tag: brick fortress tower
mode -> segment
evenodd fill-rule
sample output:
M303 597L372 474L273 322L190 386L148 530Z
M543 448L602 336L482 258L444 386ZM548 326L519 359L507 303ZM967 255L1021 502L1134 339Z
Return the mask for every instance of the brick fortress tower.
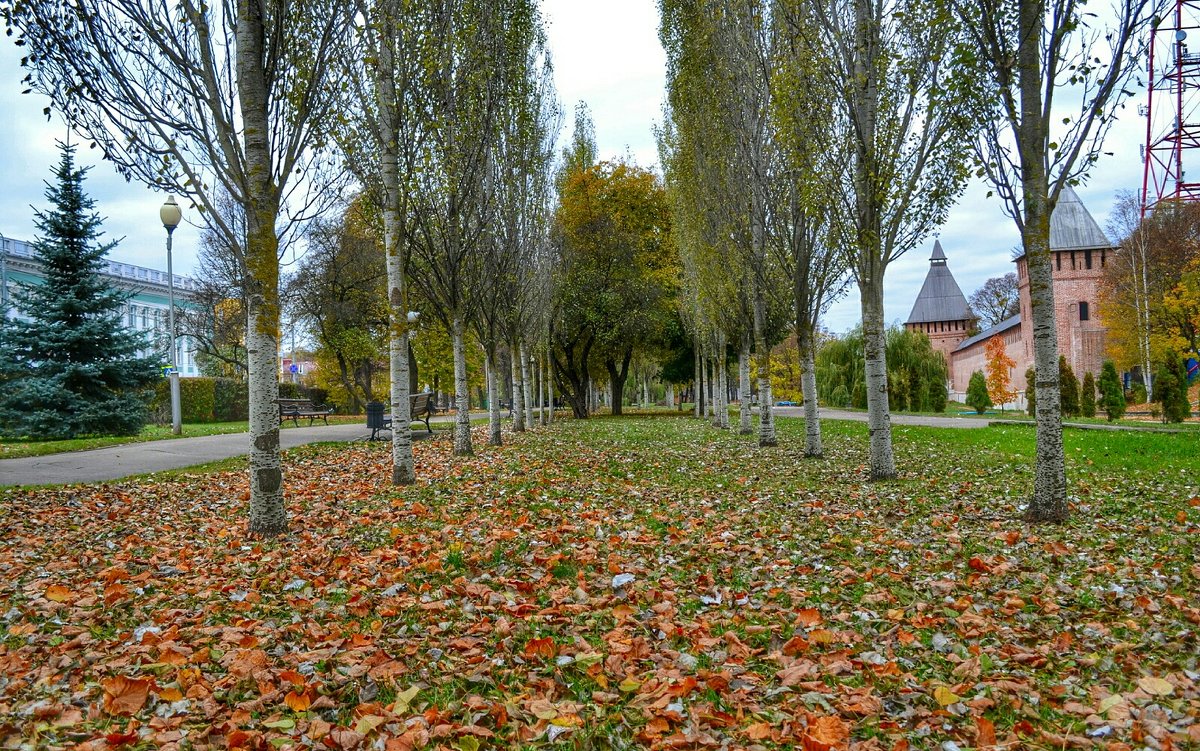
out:
M1079 379L1089 372L1098 378L1105 355L1106 330L1098 314L1097 303L1099 287L1104 268L1115 248L1070 186L1063 189L1051 218L1049 243L1052 256L1056 323L1059 353L1065 356ZM1024 368L1033 363L1032 319L1027 265L1025 255L1015 258L1017 265L1023 352L1019 358L1015 352L1009 352L1018 362L1020 387L1024 385Z
M951 354L968 336L974 318L966 299L947 265L947 258L939 242L935 241L928 273L905 326L907 330L924 332L929 338L934 350L942 353L947 363L951 363Z

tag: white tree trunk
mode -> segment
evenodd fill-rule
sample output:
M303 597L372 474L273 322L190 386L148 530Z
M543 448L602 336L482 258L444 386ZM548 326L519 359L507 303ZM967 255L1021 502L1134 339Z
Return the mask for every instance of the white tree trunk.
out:
M668 410L674 410L675 406L675 398L674 385L669 382L665 384L665 401Z
M455 398L456 416L454 430L454 454L460 456L473 456L473 447L471 437L470 410L470 398L465 346L464 323L460 315L456 315L452 321L452 338L455 384Z
M525 345L519 342L517 346L520 358L520 368L522 379L522 397L525 415L525 425L531 429L535 424L533 414L533 384L530 379L532 375Z
M701 350L698 343L694 343L694 375L693 392L694 403L693 412L695 418L701 418L703 414L704 386L704 374Z
M773 397L770 378L770 351L765 340L763 303L759 294L754 306L754 334L757 362L759 393L759 446L776 446L777 442L774 415Z
M873 278L870 282L860 286L864 341L865 372L868 409L869 451L870 477L874 480L893 479L896 473L891 437L886 355L886 334L884 324L882 280Z
M739 401L740 405L739 418L739 435L751 435L753 431L752 416L750 368L751 344L749 335L743 335L739 357Z
M548 333L547 338L547 352L546 356L547 366L547 375L546 382L548 399L547 404L548 408L547 413L547 424L553 424L554 420L554 374L553 370L554 366L552 361L550 348L552 344Z
M519 362L520 356L518 345L511 345L510 350L510 370L512 382L512 402L513 426L514 432L522 432L526 431L524 396L525 391L522 377L522 369Z
M712 358L705 356L703 361L704 365L704 376L706 396L705 405L706 417L711 420L715 415L715 410L714 403L716 399L712 372L713 372Z
M502 433L502 422L499 401L498 374L496 368L496 359L494 353L485 351L485 364L487 384L489 420L489 444L493 446L503 446Z
M248 389L249 393L250 483L251 490L249 531L253 534L272 535L281 534L287 530L288 522L284 504L279 436L280 426L278 400L278 339L270 333L276 328L259 311L261 298L253 295L250 299L247 334Z
M815 349L813 331L804 329L799 335L802 392L804 401L806 437L805 457L818 458L823 456L817 387L815 369Z
M242 117L247 191L246 219L247 225L246 259L249 286L246 345L247 351L250 455L250 508L249 533L274 536L287 531L288 523L283 494L283 479L279 440L278 377L278 335L280 319L278 241L274 226L278 213L278 199L272 183L272 173L267 76L264 66L265 24L262 7L254 3L237 2L236 79Z

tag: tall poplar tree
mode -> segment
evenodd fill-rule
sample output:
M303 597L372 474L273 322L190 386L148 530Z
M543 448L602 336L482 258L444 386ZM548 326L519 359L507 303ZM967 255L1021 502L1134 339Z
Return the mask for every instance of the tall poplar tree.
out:
M1125 85L1137 69L1138 43L1157 6L1147 0L1118 0L1108 21L1101 20L1083 0L951 0L985 71L971 79L991 95L992 112L983 121L985 125L979 144L979 162L984 175L993 186L1019 229L1029 278L1036 385L1036 448L1034 489L1026 515L1032 521L1062 522L1069 516L1061 419L1057 332L1049 236L1051 215L1064 187L1082 179L1100 157L1102 142L1123 100L1132 93Z
M34 249L45 275L42 283L14 291L15 310L23 317L9 318L6 311L0 311L0 348L4 353L0 371L0 432L7 436L48 440L92 434L135 435L142 429L146 418L149 387L160 378L157 359L139 354L150 346L143 333L126 328L121 318L129 296L111 287L101 274L105 267L104 257L117 243L102 243L101 220L94 212L94 201L83 190L85 170L75 167L74 146L60 145L61 158L44 195L53 208L35 213L39 236Z
M849 176L834 207L835 245L844 248L860 292L866 377L871 479L889 479L896 475L890 422L883 295L883 282L888 266L942 223L968 177L968 160L977 111L972 85L960 62L962 30L945 5L933 0L802 0L784 5L788 27L810 37L803 49L826 51L811 56L806 68L837 106L837 117L846 123Z
M274 536L287 530L277 408L280 311L278 234L292 218L310 216L338 191L326 191L320 175L321 147L329 130L339 86L331 75L330 62L351 17L337 0L239 0L215 4L144 2L140 0L4 0L0 10L30 53L23 60L30 89L47 95L74 129L98 145L122 175L155 188L186 194L202 208L203 220L232 247L245 246L249 393L250 533ZM244 209L244 238L219 210L217 197L226 193Z

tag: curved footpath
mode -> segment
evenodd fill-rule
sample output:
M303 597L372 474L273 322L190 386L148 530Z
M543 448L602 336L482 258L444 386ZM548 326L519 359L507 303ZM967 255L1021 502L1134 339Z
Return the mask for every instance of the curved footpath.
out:
M32 457L0 460L0 486L87 483L110 481L134 475L184 468L246 454L248 450L248 433L240 433L124 444L105 448ZM366 440L371 433L361 424L291 428L280 431L281 446L285 449L316 442ZM1014 424L1013 421L991 421L984 417L962 416L928 416L892 414L892 425L912 425L948 428L978 428L993 424ZM824 419L866 422L866 412L823 409L820 416ZM776 407L776 414L782 417L803 418L803 407ZM1077 428L1121 430L1140 430L1135 427L1075 424ZM453 415L441 415L431 419L437 422L453 421ZM414 430L414 438L419 439L428 435L422 430Z

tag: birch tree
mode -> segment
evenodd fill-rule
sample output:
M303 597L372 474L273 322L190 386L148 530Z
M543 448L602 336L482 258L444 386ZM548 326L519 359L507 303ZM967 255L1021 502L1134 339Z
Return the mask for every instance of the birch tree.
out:
M1102 143L1122 102L1132 93L1124 85L1135 72L1142 34L1157 8L1150 0L1117 0L1107 20L1101 20L1083 0L953 0L956 14L969 36L983 70L978 78L987 87L993 107L978 144L980 168L1020 230L1029 281L1036 380L1036 449L1034 490L1026 514L1031 521L1064 521L1068 516L1057 360L1058 348L1049 233L1051 215L1064 187L1081 180L1100 157Z
M783 21L796 36L806 36L805 49L826 51L812 57L808 71L833 98L848 135L849 178L839 195L844 198L834 213L835 242L843 249L860 292L867 390L870 477L878 481L896 476L889 411L883 292L884 276L889 265L940 225L965 183L976 112L971 83L961 73L962 33L953 15L937 0L802 0L781 5Z
M201 208L204 221L234 246L242 241L215 203L221 190L244 208L248 320L246 340L250 403L250 533L275 536L288 528L278 434L278 350L280 317L278 235L282 224L319 206L322 187L314 169L329 126L338 85L329 68L332 49L339 43L349 18L333 0L240 0L211 4L151 2L136 0L10 0L2 5L6 23L17 31L29 54L23 59L30 88L47 95L73 129L97 144L122 175L158 189L187 195Z

